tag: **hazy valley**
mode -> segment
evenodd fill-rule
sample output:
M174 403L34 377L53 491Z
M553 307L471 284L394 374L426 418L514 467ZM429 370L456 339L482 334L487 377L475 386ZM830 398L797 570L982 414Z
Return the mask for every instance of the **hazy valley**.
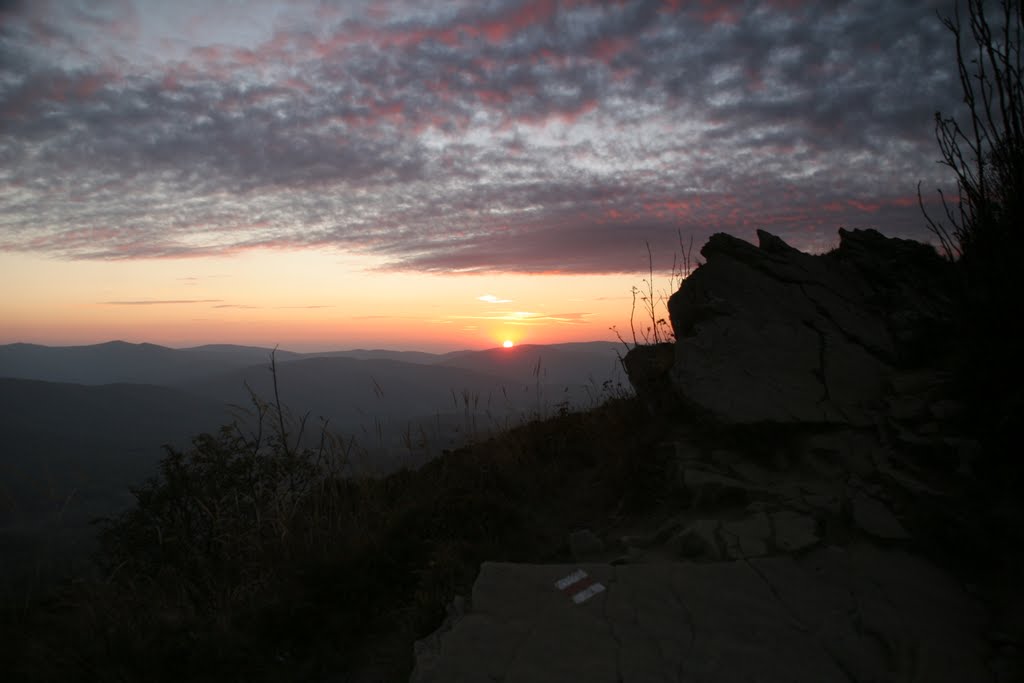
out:
M274 395L271 349L222 345L175 349L150 344L108 343L88 346L52 347L24 344L0 345L0 426L6 439L0 454L0 546L4 559L0 574L22 574L37 562L78 555L88 547L94 517L114 514L132 503L131 487L154 475L165 444L184 449L194 436L236 422L243 430L251 425L254 397L270 402ZM405 466L418 466L447 449L519 423L527 418L595 405L602 397L627 385L617 354L623 347L610 341L433 354L412 351L358 350L300 354L281 349L275 352L279 396L297 425L306 416L304 443L315 447L323 427L349 444L353 471L383 473Z

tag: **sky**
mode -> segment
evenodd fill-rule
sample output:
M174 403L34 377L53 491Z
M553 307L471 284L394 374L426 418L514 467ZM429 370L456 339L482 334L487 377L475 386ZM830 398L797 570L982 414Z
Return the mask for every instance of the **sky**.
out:
M928 240L916 198L919 180L929 203L936 187L950 187L934 137L934 112L955 113L959 100L951 38L936 16L953 5L933 1L679 0L338 0L0 0L0 343L82 344L117 339L180 346L208 343L276 344L294 350L377 347L435 350L493 347L508 339L521 343L616 339L612 327L630 339L631 292L654 266L656 294L667 293L673 259L692 238L695 252L716 231L751 240L760 227L807 251L824 251L838 244L837 228L876 228L889 235Z

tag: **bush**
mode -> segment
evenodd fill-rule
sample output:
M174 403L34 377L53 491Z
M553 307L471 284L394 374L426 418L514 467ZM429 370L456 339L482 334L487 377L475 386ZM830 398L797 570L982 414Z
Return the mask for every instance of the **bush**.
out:
M926 212L919 188L919 202L929 227L949 260L956 261L962 278L962 339L961 372L978 430L989 451L997 456L1011 450L1015 440L1014 427L1024 403L1019 381L1023 368L1015 337L1008 332L1024 295L1024 280L1017 271L1024 249L1024 223L1020 204L1024 198L1024 88L1022 84L1022 36L1024 21L1020 0L1001 0L994 11L986 0L967 0L967 21L964 27L959 10L941 20L954 38L959 79L967 116L963 121L936 112L935 129L943 164L954 172L958 193L956 200L949 200L939 192L946 219L934 219ZM1005 465L1016 459L997 457Z
M935 131L942 158L940 162L954 172L959 196L953 203L940 194L947 222L931 219L921 202L929 228L938 239L949 260L961 259L975 278L1008 280L1012 272L1004 267L1017 259L1022 241L1021 202L1024 191L1024 88L1022 84L1022 4L1017 0L1000 0L998 16L987 13L985 0L967 0L968 32L964 28L958 10L941 20L954 38L959 79L968 118L962 123L955 118L935 112Z

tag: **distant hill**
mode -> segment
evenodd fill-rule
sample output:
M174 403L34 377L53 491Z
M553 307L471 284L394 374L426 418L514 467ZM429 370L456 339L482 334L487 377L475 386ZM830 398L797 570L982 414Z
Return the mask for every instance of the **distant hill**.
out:
M121 384L95 386L0 378L0 433L4 442L0 450L0 559L0 574L17 570L17 566L38 559L42 551L51 556L70 552L91 540L90 518L116 513L133 503L129 489L155 473L164 442L184 448L197 433L214 430L229 417L221 403L167 387Z
M299 415L310 413L312 418L329 417L334 429L356 434L365 433L385 422L387 427L401 430L411 423L451 416L465 418L469 412L505 425L514 416L564 402L574 406L592 403L604 380L622 378L615 354L560 350L552 347L525 346L516 348L446 354L432 359L431 363L409 362L382 357L389 352L377 352L378 358L362 358L339 354L296 358L278 363L278 380L282 403ZM243 405L250 403L249 388L265 399L273 393L272 377L265 363L175 384L190 392L227 403ZM424 359L428 354L397 352L403 358Z
M131 502L128 487L155 473L164 442L183 447L198 433L215 430L241 413L230 406L250 407L250 389L267 402L273 398L272 374L268 371L271 349L230 345L209 345L183 349L117 341L88 346L50 347L28 344L0 345L0 433L4 434L0 457L0 548L33 547L42 536L81 534L91 517L113 513ZM524 418L555 412L563 407L588 407L600 400L604 380L624 381L613 343L598 342L547 346L534 345L440 354L376 349L304 354L276 350L280 400L297 417L309 414L306 445L314 445L323 417L331 431L356 441L366 471L386 472L408 463L419 465L445 449L519 423Z
M215 429L227 420L228 414L222 403L167 387L121 384L95 386L0 378L0 429L4 443L0 453L0 470L3 474L0 495L7 502L0 505L0 521L38 497L35 492L45 490L47 496L60 500L74 489L90 489L95 482L126 484L135 482L154 472L154 464L162 454L161 444L168 443L183 447L198 433Z
M583 385L594 383L599 387L606 380L622 377L622 371L615 353L617 345L601 343L567 345L521 345L510 348L498 348L481 351L458 352L447 355L439 361L441 365L488 373L519 382L558 385Z
M0 377L95 385L115 383L178 385L254 366L268 367L272 348L219 344L177 349L147 343L137 344L119 341L92 345L56 347L19 343L0 346ZM522 345L510 349L498 348L481 351L466 350L441 354L381 349L362 349L301 353L278 349L275 356L279 363L314 358L347 358L357 360L388 360L419 365L441 365L466 369L520 382L534 382L533 371L539 357L544 382L582 385L592 377L599 382L619 372L615 354L622 351L620 344L609 342L579 342L553 345Z
M362 360L348 357L312 357L278 363L277 370L281 402L296 413L330 417L335 428L354 431L376 418L398 420L458 409L456 397L465 393L496 402L503 389L515 395L521 394L525 386L510 379L464 368L403 362L385 359ZM245 405L249 403L249 386L259 397L268 398L273 395L272 375L265 366L249 366L177 385L187 391L230 404Z
M94 517L114 515L133 504L130 488L156 473L164 442L185 448L196 434L215 430L241 414L251 404L250 389L266 402L274 398L269 348L228 345L208 345L182 349L117 341L87 346L53 347L28 344L0 345L0 578L66 574L70 563L82 562L95 541ZM331 431L349 440L352 465L360 471L383 474L405 465L419 466L445 451L513 426L536 415L552 415L567 407L590 407L602 400L605 380L626 383L617 356L620 344L596 342L443 353L367 349L301 354L279 349L275 352L281 401L297 417L309 414L305 445L317 445L322 416Z
M382 349L356 349L352 350L319 352L302 354L303 358L319 357L332 358L336 357L349 358L360 360L392 360L420 364L433 364L444 358L448 354L437 354L415 351L401 351Z
M146 343L135 344L119 341L112 342L85 346L53 347L29 344L15 344L0 346L0 377L4 377L85 384L131 383L164 385L205 376L232 368L267 362L270 351L248 347L198 347L191 349L174 349ZM278 351L278 361L299 356L286 351Z

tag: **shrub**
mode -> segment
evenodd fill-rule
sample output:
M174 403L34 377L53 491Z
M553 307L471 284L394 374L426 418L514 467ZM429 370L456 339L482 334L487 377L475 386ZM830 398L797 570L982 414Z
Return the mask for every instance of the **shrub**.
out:
M1022 6L1019 0L1001 0L998 13L986 12L986 0L967 0L967 32L961 21L959 10L941 20L954 37L958 74L967 116L963 122L939 112L935 113L935 133L942 157L940 162L954 172L959 197L950 203L939 191L947 221L932 219L921 204L929 228L938 239L945 254L951 260L960 257L971 270L970 276L1007 279L1011 272L1003 268L1018 256L1021 243L1021 201L1024 190L1024 88L1022 84ZM1005 249L1015 246L1011 256Z
M961 371L979 434L993 454L1008 452L1015 440L1014 428L1024 400L1018 381L1023 369L1015 337L1008 333L1024 292L1024 279L1017 273L1024 246L1024 225L1020 203L1024 200L1024 88L1022 84L1022 39L1024 16L1020 0L1000 0L995 9L986 0L967 0L966 27L957 8L952 17L940 17L954 39L958 75L966 111L966 119L935 113L935 130L943 164L952 170L957 184L958 198L949 200L939 192L946 219L935 219L926 212L918 187L919 202L927 223L949 261L956 261L962 277L962 339ZM1003 465L1017 459L999 457Z

